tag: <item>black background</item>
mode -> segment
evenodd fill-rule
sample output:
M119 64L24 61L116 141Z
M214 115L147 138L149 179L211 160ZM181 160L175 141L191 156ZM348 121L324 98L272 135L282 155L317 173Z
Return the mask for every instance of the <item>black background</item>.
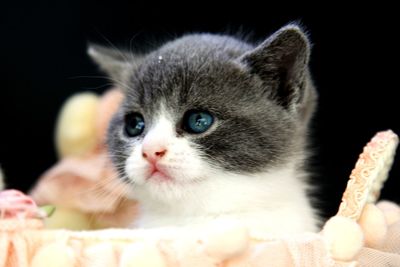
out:
M398 83L399 55L398 27L395 14L390 14L397 9L387 6L359 6L353 9L346 5L305 6L299 4L295 6L288 2L278 5L267 2L254 3L243 1L241 3L217 6L217 2L210 4L203 2L190 2L178 5L169 4L122 2L81 2L73 0L57 1L31 1L7 3L0 10L0 77L1 81L0 96L0 162L7 177L8 186L27 191L37 177L57 161L52 140L54 125L60 107L65 99L75 92L88 91L103 92L107 87L107 79L94 77L103 76L86 55L87 41L146 50L156 47L161 42L188 32L251 32L254 39L259 40L291 21L301 21L309 32L313 45L311 68L320 96L318 109L313 125L313 145L315 153L312 163L314 176L313 183L318 186L317 198L326 216L334 214L351 170L364 145L377 131L391 129L400 134L397 92L400 88ZM398 156L389 179L383 191L383 198L400 202L400 160Z

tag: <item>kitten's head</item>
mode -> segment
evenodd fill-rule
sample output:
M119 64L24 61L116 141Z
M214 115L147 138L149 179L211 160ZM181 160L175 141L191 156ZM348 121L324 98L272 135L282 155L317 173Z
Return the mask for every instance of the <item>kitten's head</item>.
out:
M108 143L112 158L122 177L139 188L158 198L169 198L182 197L187 187L231 174L243 174L251 176L266 172L273 168L283 167L303 155L305 131L314 106L315 95L308 71L310 46L306 35L294 24L281 29L256 47L252 45L227 36L204 34L188 35L166 44L157 50L145 56L136 56L125 52L96 47L90 48L89 53L101 66L125 91L126 96L120 109L113 119L109 128Z

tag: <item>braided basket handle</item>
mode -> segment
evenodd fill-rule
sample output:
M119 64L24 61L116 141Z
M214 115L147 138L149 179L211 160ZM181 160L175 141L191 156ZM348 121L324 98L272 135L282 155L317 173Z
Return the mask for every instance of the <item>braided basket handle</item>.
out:
M375 203L379 197L382 188L384 183L388 177L388 174L392 165L398 143L398 136L391 130L380 132L378 132L364 148L351 174L345 191L343 194L342 201L339 207L338 215L346 217L357 221L359 218L366 203Z

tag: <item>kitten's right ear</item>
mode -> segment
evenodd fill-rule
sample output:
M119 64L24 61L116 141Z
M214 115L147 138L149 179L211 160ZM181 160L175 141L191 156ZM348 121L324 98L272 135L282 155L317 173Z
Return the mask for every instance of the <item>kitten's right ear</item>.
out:
M241 60L249 68L250 72L259 76L269 86L274 97L280 104L289 109L302 104L308 99L307 96L309 90L308 65L310 50L310 43L307 36L299 26L294 24L289 24L279 30L258 46L253 50L242 56Z
M114 48L110 48L95 44L89 44L87 52L94 62L96 62L105 73L116 83L123 83L128 75L138 63L140 57L136 56L129 52L122 50Z

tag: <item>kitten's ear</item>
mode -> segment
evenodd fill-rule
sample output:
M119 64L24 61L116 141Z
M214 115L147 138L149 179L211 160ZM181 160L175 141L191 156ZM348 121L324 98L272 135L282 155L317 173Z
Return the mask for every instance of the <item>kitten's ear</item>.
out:
M113 81L119 83L123 83L127 76L133 69L138 63L140 56L136 56L129 52L122 50L114 48L110 48L95 44L89 44L87 52L94 62L96 62L103 71L110 76Z
M289 109L303 100L308 81L306 76L308 75L307 65L309 60L310 48L310 44L306 35L297 25L287 25L276 32L253 50L243 55L241 61L249 68L251 73L257 74L268 87L272 87L272 95L280 104Z

